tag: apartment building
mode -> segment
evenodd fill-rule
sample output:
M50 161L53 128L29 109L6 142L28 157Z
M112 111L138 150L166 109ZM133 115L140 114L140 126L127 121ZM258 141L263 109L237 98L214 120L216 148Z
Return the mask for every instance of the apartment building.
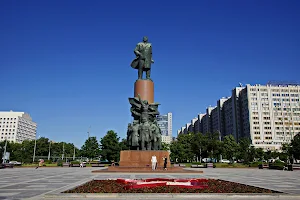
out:
M237 87L231 90L231 96L217 101L217 107L208 107L205 114L200 117L195 121L194 129L195 133L199 131L203 133L212 132L220 132L221 140L227 135L232 134L238 142L243 137L250 138L253 146L267 150L280 150L283 143L290 143L294 136L300 132L300 84L293 84L271 83L266 85L252 85L248 84L244 87Z
M242 93L244 102L242 102L244 115L242 115L245 126L243 129L245 135L250 137L254 146L272 150L279 149L283 143L290 143L294 136L300 132L300 102L299 104L300 96L300 85L278 84L279 85L272 84L267 85L247 85L246 90ZM248 126L245 122L249 122Z
M20 143L26 140L34 140L36 137L37 123L33 122L32 119L29 114L28 114L24 112L15 112L11 111L7 112L5 111L1 111L0 114L0 141L9 140L7 141Z

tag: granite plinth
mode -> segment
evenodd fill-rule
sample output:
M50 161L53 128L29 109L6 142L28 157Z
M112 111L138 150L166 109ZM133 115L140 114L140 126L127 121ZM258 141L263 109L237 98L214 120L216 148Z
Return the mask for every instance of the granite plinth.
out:
M166 155L167 159L167 165L168 169L171 165L170 164L170 158L169 154L171 154L167 151L161 150L146 150L142 151L136 150L125 150L120 152L120 161L119 163L120 167L150 167L151 169L151 159L153 155L155 155L157 159L157 167L163 167L164 165L164 161L163 159Z
M154 83L150 80L137 80L134 85L134 97L138 97L139 94L141 98L143 100L147 100L149 104L154 103Z

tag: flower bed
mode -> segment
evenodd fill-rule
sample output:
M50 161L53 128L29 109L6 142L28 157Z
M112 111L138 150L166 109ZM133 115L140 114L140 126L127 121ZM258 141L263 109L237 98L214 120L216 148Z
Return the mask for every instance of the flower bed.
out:
M280 193L275 191L270 190L227 181L211 179L166 179L158 178L156 179L145 179L141 180L131 179L104 180L93 180L75 188L62 193Z

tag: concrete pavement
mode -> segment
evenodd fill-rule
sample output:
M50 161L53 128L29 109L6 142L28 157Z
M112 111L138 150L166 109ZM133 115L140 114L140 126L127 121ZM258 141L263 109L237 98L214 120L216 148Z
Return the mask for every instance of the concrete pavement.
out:
M16 168L12 169L0 169L0 200L5 199L72 199L76 198L81 199L85 198L90 199L149 199L208 199L212 200L215 199L300 199L300 171L289 171L249 169L230 169L226 168L200 169L205 173L197 174L174 174L170 173L160 174L148 174L138 173L134 174L124 173L114 173L110 174L106 173L90 173L96 168L40 168L36 169L32 168ZM158 194L132 194L60 194L64 191L75 187L93 179L138 178L155 178L153 177L174 178L209 178L220 179L237 182L284 192L286 194L275 194L267 195L257 194L253 195L243 194L219 194ZM192 170L199 170L197 169L189 169Z

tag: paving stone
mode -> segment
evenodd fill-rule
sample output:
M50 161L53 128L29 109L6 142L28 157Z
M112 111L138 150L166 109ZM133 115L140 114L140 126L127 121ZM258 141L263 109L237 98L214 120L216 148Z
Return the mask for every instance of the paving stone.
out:
M128 174L124 173L100 174L91 173L93 168L45 168L31 169L33 168L16 168L12 169L0 169L0 199L8 198L9 199L28 198L43 199L46 193L60 194L60 191L64 191L69 187L76 187L76 185L82 184L93 179L105 179L128 178L135 178L139 179L144 178L153 178L157 177L166 178L212 178L238 182L259 187L268 188L274 190L279 190L289 194L300 194L300 173L295 171L291 172L287 171L248 169L220 169L216 168L212 169L200 169L205 172L202 174L171 174L166 172L165 174ZM140 199L146 199L141 197Z

